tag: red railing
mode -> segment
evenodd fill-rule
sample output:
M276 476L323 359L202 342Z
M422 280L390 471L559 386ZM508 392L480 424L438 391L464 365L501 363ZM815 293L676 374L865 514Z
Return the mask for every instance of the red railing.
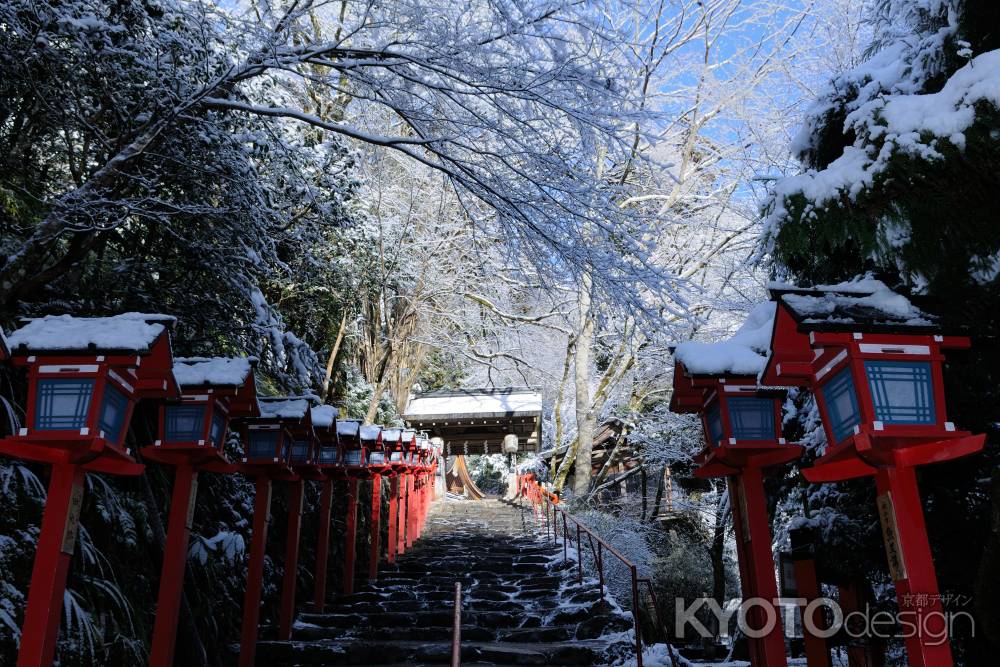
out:
M561 516L562 533L561 538L565 562L569 560L569 546L573 540L570 524L575 527L577 556L577 575L579 584L583 584L584 557L582 536L586 536L597 569L600 598L603 605L605 594L604 557L605 551L616 558L629 571L631 582L631 601L634 629L637 667L643 667L640 608L640 586L645 585L652 602L655 620L659 627L663 628L655 593L650 579L638 577L638 567L599 536L560 506L558 496L541 486L532 473L518 476L518 497L531 502L535 519L540 521L544 515L546 538L558 543ZM668 651L672 665L674 664L672 652Z

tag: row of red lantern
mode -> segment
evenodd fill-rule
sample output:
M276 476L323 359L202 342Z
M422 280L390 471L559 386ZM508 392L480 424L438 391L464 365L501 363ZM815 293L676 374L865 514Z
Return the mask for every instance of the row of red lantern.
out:
M253 664L272 481L289 482L290 513L279 633L289 636L293 617L303 485L307 479L323 483L315 605L323 607L333 479L347 480L354 516L348 515L345 593L354 585L354 534L358 481L373 480L373 544L369 575L375 577L379 557L378 532L382 475L391 479L389 560L408 546L421 530L429 504L438 451L415 432L337 420L333 406L315 405L312 397L257 397L252 359L203 358L173 359L170 342L172 317L127 314L108 318L47 317L29 321L6 340L0 334L0 359L27 371L24 426L0 441L0 453L54 466L34 565L19 655L19 665L43 665L52 663L69 560L74 549L85 471L136 476L143 471L125 442L135 408L153 407L158 415L157 439L141 448L144 459L174 466L176 471L151 655L153 665L172 665L178 613L199 471L245 474L254 478L257 491L245 603L241 664ZM244 450L239 462L230 462L223 451L231 424L238 430Z
M968 337L944 335L930 324L931 320L879 284L868 290L863 288L773 289L770 310L770 343L766 350L754 349L738 341L755 340L754 332L720 344L690 344L678 347L671 410L701 415L707 446L696 459L699 477L728 477L744 598L778 598L762 469L798 459L804 450L782 438L782 405L789 386L805 387L813 393L829 444L821 457L801 473L814 484L873 475L877 482L879 511L889 565L900 603L916 593L939 601L938 588L928 543L914 466L958 458L982 450L986 436L959 431L946 415L942 350L970 347ZM925 633L909 633L905 640L910 663L915 667L949 667L952 663L949 643L940 641L940 627L929 627ZM770 635L751 641L751 657L754 667L781 667L787 663L780 623ZM829 653L823 639L806 635L809 667L830 667ZM938 601L923 611L930 618L944 620ZM759 368L754 365L754 352L759 355ZM764 609L754 609L762 618Z

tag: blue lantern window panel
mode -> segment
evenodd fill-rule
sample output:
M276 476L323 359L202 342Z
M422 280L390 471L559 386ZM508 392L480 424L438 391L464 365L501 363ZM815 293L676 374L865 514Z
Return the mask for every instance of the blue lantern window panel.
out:
M280 435L279 431L250 430L249 435L249 449L247 457L251 459L264 459L273 460L275 457Z
M393 451L390 456L390 461L395 462L403 462L403 453L399 451Z
M110 442L118 444L120 441L126 426L125 421L128 409L129 401L128 397L110 384L106 384L98 422L99 429L104 432L104 437Z
M309 442L306 440L299 440L293 442L291 450L291 461L298 463L303 463L308 461L309 455Z
M371 452L369 455L369 464L380 465L384 463L385 459L383 452Z
M772 399L752 397L733 397L727 399L732 435L737 440L775 440L777 437L775 421L774 403Z
M717 446L724 436L722 421L720 404L717 400L706 413L706 420L710 442L710 446Z
M934 424L936 420L936 411L930 362L882 361L865 361L865 368L877 420L887 423L904 424Z
M332 446L330 447L322 447L320 451L320 464L337 464L339 460L339 452L337 447Z
M87 419L95 384L94 379L39 379L37 383L35 408L36 412L34 428L41 430L77 430L87 426Z
M169 442L196 442L203 439L206 407L202 405L173 405L166 407L165 418L164 439Z
M217 407L212 416L210 431L210 442L216 447L223 447L226 429L226 420Z
M850 367L845 367L824 384L821 389L827 408L831 428L836 444L842 441L853 433L854 427L860 424L861 419L857 396L854 386Z
M363 465L363 450L346 450L344 458L346 465L353 466L358 466Z

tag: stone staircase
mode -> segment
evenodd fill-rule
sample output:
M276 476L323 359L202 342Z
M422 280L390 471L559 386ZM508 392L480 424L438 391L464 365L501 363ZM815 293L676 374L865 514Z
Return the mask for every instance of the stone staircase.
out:
M335 598L324 614L301 613L290 641L260 641L256 660L259 665L437 665L450 663L455 581L463 583L462 665L602 665L632 654L631 621L610 604L601 604L595 581L586 579L578 585L573 561L563 564L562 549L536 536L529 513L497 500L437 502L431 510L427 528L418 543L392 566L381 567L379 580L350 596Z

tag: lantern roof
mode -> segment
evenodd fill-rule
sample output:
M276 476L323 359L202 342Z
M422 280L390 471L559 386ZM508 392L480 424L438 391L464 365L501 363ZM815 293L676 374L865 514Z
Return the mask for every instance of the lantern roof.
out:
M7 338L11 350L21 349L35 353L92 351L111 352L149 352L160 337L174 326L176 318L167 315L134 313L126 313L107 317L78 317L67 315L51 315L39 318L26 319L24 325Z
M765 366L770 345L776 304L768 302L755 306L750 312L746 320L733 336L728 339L714 342L687 341L679 344L673 350L675 360L681 364L687 374L695 376L757 376Z
M360 421L356 420L340 420L336 421L338 437L358 438L361 425Z
M261 416L267 419L305 419L309 414L313 403L319 400L316 396L309 395L302 396L270 397L259 397Z
M192 357L188 358L174 358L173 375L181 387L215 386L230 387L241 387L246 384L252 373L257 361L256 357L214 357L210 358L202 357Z
M804 288L776 283L769 286L773 300L781 304L791 315L800 332L821 331L836 331L902 333L926 333L938 330L934 317L920 310L906 297L891 290L881 281L866 277L858 280L831 285L823 285Z
M380 435L382 432L382 426L371 424L365 424L360 426L359 431L359 437L365 441L374 441L378 440Z
M338 412L337 407L330 405L319 405L311 407L311 415L313 425L318 428L332 428L336 420Z
M403 429L399 428L387 428L382 431L382 439L384 444L391 445L395 445L399 443L403 434Z

